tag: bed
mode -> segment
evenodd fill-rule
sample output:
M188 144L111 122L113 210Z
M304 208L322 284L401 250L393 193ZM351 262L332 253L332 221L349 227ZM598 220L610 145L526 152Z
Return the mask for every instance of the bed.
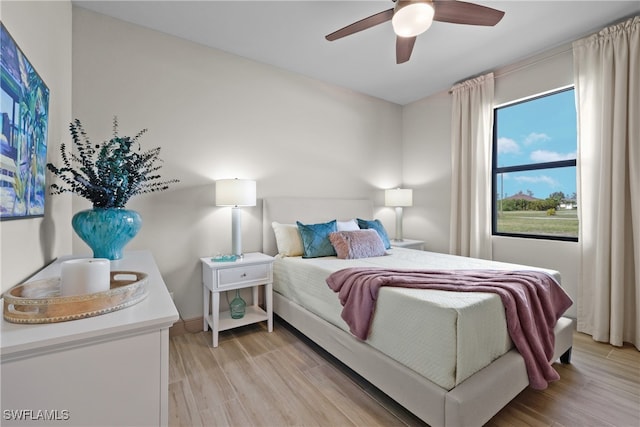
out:
M386 256L347 260L325 257L306 259L297 256L277 257L274 266L274 312L283 319L431 426L468 426L484 424L529 384L523 357L515 349L506 331L504 311L499 298L494 295L394 288L381 288L369 338L365 341L355 338L340 317L341 307L337 297L324 282L329 273L342 268L363 266L413 268L417 265L440 269L483 268L499 270L522 269L522 266L446 255L401 248L390 248ZM309 224L336 219L373 218L373 203L368 200L292 198L269 198L263 200L263 251L274 256L278 251L272 223L294 224L298 221ZM573 321L562 317L555 326L554 360L561 357L568 364L572 342ZM545 270L559 281L558 272Z

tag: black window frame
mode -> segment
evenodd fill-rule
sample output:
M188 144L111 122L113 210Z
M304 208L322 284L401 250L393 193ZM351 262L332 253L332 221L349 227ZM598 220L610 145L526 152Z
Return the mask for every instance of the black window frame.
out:
M529 171L570 167L577 167L577 159L566 160L540 163L533 163L501 167L497 167L498 155L497 149L498 139L497 133L498 123L498 109L509 107L575 89L573 85L571 86L548 92L494 108L493 113L492 160L492 236L500 236L548 240L579 242L579 237L538 234L503 232L498 231L498 195L498 178L500 174L505 173Z

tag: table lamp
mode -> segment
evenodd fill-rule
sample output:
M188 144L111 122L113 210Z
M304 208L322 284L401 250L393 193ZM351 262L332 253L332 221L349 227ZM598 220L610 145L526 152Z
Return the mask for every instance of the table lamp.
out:
M242 256L241 227L241 212L239 208L245 206L256 206L256 181L243 179L224 179L216 181L216 206L232 206L232 254L238 256Z
M389 189L385 190L385 206L395 207L396 215L396 224L395 241L403 241L403 232L402 228L403 216L403 207L408 207L412 206L412 189L405 189L397 188L395 189Z

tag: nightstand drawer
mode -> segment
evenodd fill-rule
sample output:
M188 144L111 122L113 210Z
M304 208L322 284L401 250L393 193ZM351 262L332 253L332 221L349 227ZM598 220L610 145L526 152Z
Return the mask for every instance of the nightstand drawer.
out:
M236 268L218 269L218 281L217 279L218 288L223 288L229 286L234 286L239 284L257 281L265 282L270 281L270 265L264 264L260 265L246 266Z

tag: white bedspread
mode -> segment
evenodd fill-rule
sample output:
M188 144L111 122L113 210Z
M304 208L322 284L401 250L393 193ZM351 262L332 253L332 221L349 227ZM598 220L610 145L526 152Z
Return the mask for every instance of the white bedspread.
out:
M504 310L499 297L495 294L451 292L432 290L383 287L380 291L370 335L366 342L370 345L448 391L511 349L512 344L507 331ZM274 268L274 290L289 299L347 332L349 328L340 316L342 308L336 295L326 284L325 279L331 272L350 267L414 268L437 269L533 269L531 267L400 248L389 249L387 256L352 260L342 260L332 257L305 259L298 257L277 258ZM560 282L560 275L556 271L542 270L551 274Z

